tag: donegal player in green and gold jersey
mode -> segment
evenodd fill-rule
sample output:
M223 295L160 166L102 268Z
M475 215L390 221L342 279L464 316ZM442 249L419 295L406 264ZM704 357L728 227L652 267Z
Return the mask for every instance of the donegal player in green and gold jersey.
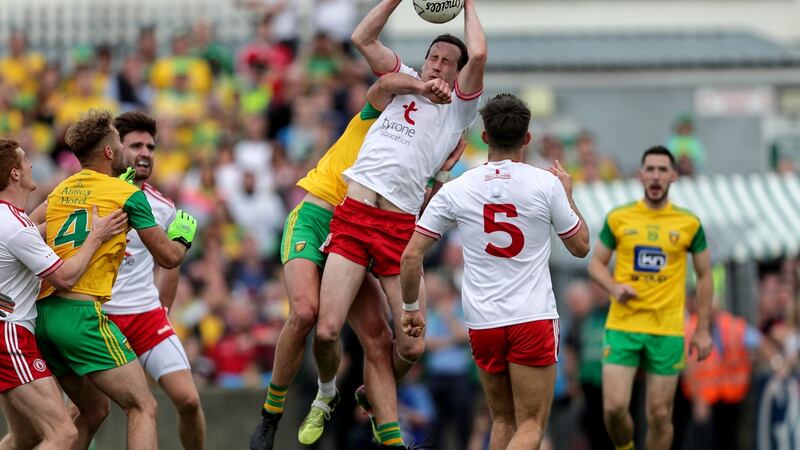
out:
M128 417L127 449L151 449L157 447L156 420L156 403L149 390L144 373L125 337L102 311L101 304L109 299L126 248L125 235L119 235L101 245L91 260L85 273L70 290L62 290L45 283L39 294L36 338L41 351L52 371L80 413L74 418L79 435L75 448L86 448L108 411L108 397L120 406ZM82 170L63 181L48 196L46 216L48 244L62 260L75 254L83 244L91 225L91 209L96 206L102 216L121 208L127 213L129 225L135 229L160 266L171 268L181 263L194 237L197 222L192 217L179 211L166 233L157 225L146 197L138 187L116 177L125 171L121 142L109 112L92 110L67 131L66 141L80 162Z
M643 367L647 374L646 402L648 425L646 449L669 449L672 441L672 408L678 375L685 365L684 342L684 310L687 253L691 253L697 278L698 322L689 350L696 350L699 361L706 358L712 346L709 324L713 286L710 257L702 225L697 216L670 203L668 196L670 184L677 179L674 156L665 147L653 147L643 153L639 175L644 188L644 199L621 206L609 212L589 266L589 275L610 293L612 301L606 325L602 379L604 418L609 434L617 450L633 450L633 422L628 410L634 378L638 367ZM609 262L615 250L617 254L613 278L609 271Z

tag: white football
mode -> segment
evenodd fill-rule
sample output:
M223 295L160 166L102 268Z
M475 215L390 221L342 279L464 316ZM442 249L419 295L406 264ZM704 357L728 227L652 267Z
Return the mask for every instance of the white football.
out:
M415 10L420 17L425 20L432 23L444 23L449 21L456 17L461 12L463 5L463 0L413 0Z

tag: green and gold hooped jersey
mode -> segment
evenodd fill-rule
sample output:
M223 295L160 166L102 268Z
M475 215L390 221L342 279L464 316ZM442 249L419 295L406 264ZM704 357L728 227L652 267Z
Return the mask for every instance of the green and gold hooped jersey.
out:
M98 213L102 218L121 208L128 214L129 225L138 230L152 227L157 225L145 195L139 188L118 178L99 173L89 169L84 169L63 181L49 195L46 215L47 229L47 243L61 259L65 260L77 253L91 230L92 207L97 205ZM100 297L103 302L110 299L112 288L125 252L126 244L126 234L120 234L102 244L93 256L86 271L71 291ZM39 298L47 297L55 291L54 287L44 282L40 291Z
M708 248L700 219L690 212L670 204L659 210L654 210L646 206L642 200L618 207L609 213L599 238L609 248L616 251L616 263L613 275L615 282L632 286L639 296L622 304L613 299L606 324L607 329L663 335L683 336L684 332L684 315L686 280L687 252L698 253Z

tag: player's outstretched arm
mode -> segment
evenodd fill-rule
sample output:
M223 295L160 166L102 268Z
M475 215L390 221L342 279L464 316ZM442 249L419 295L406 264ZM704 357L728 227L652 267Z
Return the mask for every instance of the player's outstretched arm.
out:
M422 337L425 325L424 315L419 310L418 300L420 284L422 273L422 262L427 251L435 244L436 240L415 232L403 253L401 260L401 271L400 278L404 313L401 319L401 323L404 333L411 337Z
M478 17L475 5L475 0L465 0L464 4L465 30L465 43L467 47L469 59L467 63L460 72L457 81L457 88L459 93L463 95L473 94L479 91L483 88L483 83L484 71L488 55L487 43L482 26Z
M351 36L351 40L358 51L364 56L373 72L377 74L383 74L394 71L398 65L398 56L390 49L386 47L379 41L378 37L385 26L389 17L401 2L401 0L383 0L371 10L357 26Z
M157 226L137 230L138 234L158 265L167 269L171 269L180 265L192 243L196 232L197 222L191 215L179 210L174 221L170 225L167 232Z
M697 325L692 337L690 344L690 351L697 351L699 361L708 357L711 351L713 344L710 329L710 324L712 309L713 293L714 289L712 267L709 249L706 249L701 252L693 253L693 263L697 277Z
M43 278L59 291L70 291L81 278L95 253L103 243L115 236L126 232L128 227L128 216L123 210L119 209L104 217L99 217L96 206L92 210L92 228L86 239L81 245L79 250L75 255L64 261L62 265L52 273Z

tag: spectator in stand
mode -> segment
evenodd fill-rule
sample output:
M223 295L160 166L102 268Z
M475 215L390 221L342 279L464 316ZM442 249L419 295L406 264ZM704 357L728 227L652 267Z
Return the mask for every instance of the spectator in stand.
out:
M674 133L670 137L667 144L667 148L672 152L677 162L678 171L680 176L690 176L703 171L706 158L706 151L702 143L695 133L694 120L690 114L683 114L678 117L673 125Z
M199 94L206 94L210 92L212 85L212 70L206 61L189 53L190 47L189 35L183 31L173 37L171 45L172 54L168 56L157 59L154 64L150 76L150 81L154 88L160 90L164 89L175 88L175 84L178 74L185 74L188 78L187 91Z
M191 41L192 53L206 61L210 67L212 76L216 78L222 76L229 76L234 74L234 66L233 55L230 49L215 39L214 26L204 19L197 20L192 29Z
M619 178L619 171L614 160L606 155L597 152L595 139L591 132L584 130L578 134L575 145L576 153L576 160L569 171L576 182L610 181Z
M141 57L135 54L129 54L124 57L122 68L120 72L110 80L109 89L109 96L118 102L122 111L140 110L147 109L153 100L154 95L154 91L145 78L145 67Z
M118 110L118 106L115 101L102 95L98 94L94 84L95 76L93 69L88 66L80 66L75 70L74 81L74 92L66 96L56 112L55 119L55 124L57 129L64 130L78 120L82 114L91 109L101 109L108 110L115 114Z
M257 189L255 172L249 170L244 172L241 188L233 192L227 200L230 207L231 215L238 224L242 225L247 232L254 240L260 255L269 258L275 256L278 248L278 242L287 212L280 198L272 191L268 189Z
M349 53L352 49L350 37L357 23L358 17L358 0L316 0L313 11L313 23L315 31L330 37L337 45L342 50Z
M22 31L14 30L10 35L7 42L8 48L8 55L0 59L0 78L14 90L15 94L12 103L35 97L38 87L39 77L46 64L45 58L41 54L27 50L27 37Z
M256 38L241 49L238 54L236 63L237 71L244 79L252 82L257 79L258 69L274 70L281 73L287 69L293 58L291 49L275 40L272 26L274 17L266 14L259 22L256 29Z

